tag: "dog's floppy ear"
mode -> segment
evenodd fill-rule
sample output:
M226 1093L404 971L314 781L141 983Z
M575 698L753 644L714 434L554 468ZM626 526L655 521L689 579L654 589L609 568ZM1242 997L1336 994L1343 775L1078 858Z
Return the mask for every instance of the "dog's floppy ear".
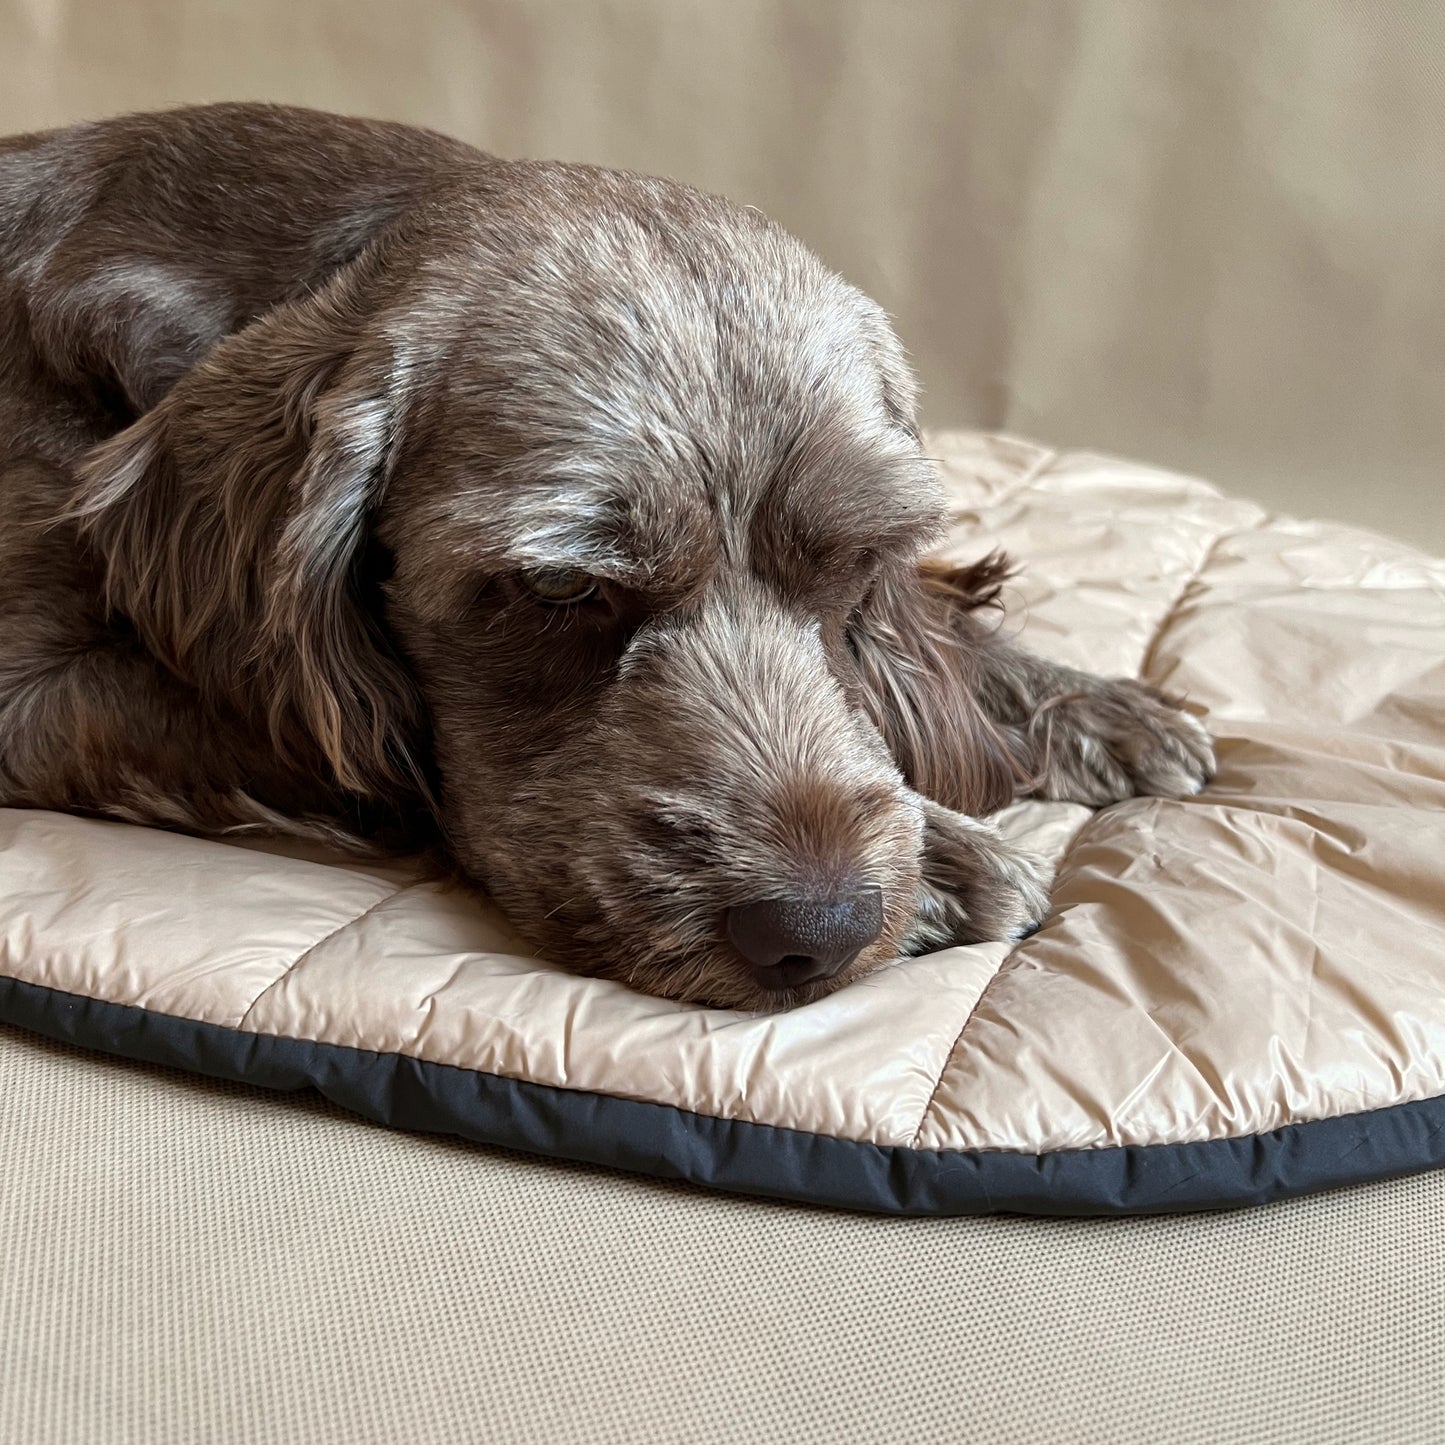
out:
M414 743L421 709L408 677L389 650L363 577L369 525L393 464L406 405L405 370L387 344L370 334L355 277L344 276L313 297L281 306L221 344L171 390L155 409L83 459L73 512L104 560L109 604L133 623L149 649L216 703L268 718L275 745L293 757L308 740L328 759L342 787L384 798L419 785Z
M920 438L918 415L919 386L905 352L885 313L870 299L864 298L864 330L869 340L878 374L884 408L890 421L917 442Z
M973 816L991 812L1013 800L1026 779L1005 738L981 704L978 648L969 639L970 613L995 601L1011 567L1002 554L994 554L962 569L927 560L914 568L885 572L850 623L849 638L868 709L911 787L948 808Z

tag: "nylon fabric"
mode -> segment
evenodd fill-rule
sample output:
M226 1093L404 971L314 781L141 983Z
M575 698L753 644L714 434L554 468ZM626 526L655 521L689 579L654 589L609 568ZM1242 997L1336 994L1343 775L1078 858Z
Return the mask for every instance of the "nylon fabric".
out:
M953 501L955 527L945 552L968 560L1001 543L1028 565L1011 590L1005 625L1038 651L1103 674L1139 675L1207 707L1219 741L1219 775L1198 798L1131 800L1096 813L1070 804L1017 803L999 821L1056 865L1050 916L1030 940L952 949L900 963L802 1010L764 1015L697 1008L572 975L529 956L500 916L464 892L417 882L401 867L361 867L302 850L245 846L39 812L0 810L0 974L29 984L252 1033L415 1059L507 1079L857 1143L935 1152L999 1151L1030 1156L1250 1138L1301 1123L1366 1113L1445 1095L1445 563L1375 533L1273 517L1194 479L1087 454L1058 454L1014 438L951 432L931 438Z

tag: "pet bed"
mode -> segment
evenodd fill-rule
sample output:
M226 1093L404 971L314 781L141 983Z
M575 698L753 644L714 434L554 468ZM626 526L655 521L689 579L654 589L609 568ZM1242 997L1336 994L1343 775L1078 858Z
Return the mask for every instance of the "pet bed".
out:
M637 995L616 983L578 978L532 958L486 905L391 866L360 865L273 845L231 844L36 811L0 810L0 1020L104 1050L279 1089L311 1088L382 1123L813 1203L898 1213L1155 1211L1243 1205L1445 1161L1445 566L1398 542L1337 525L1280 520L1191 479L1097 457L1055 454L1009 437L935 436L955 508L949 555L965 560L1001 544L1027 565L1010 591L1008 621L1036 651L1100 673L1137 675L1207 707L1218 739L1219 775L1198 798L1132 800L1096 813L1071 804L1019 803L1001 817L1005 830L1055 862L1051 913L1029 940L950 949L902 962L811 1006L769 1016L712 1010Z

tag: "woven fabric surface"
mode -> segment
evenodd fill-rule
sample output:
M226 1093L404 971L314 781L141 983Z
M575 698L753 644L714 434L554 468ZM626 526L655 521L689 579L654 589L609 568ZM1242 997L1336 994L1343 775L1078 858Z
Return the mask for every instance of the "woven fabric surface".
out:
M955 1439L1091 1442L1433 1442L1445 1438L1445 1175L1434 1173L1236 1214L1101 1221L877 1219L726 1197L372 1128L313 1098L270 1095L80 1053L7 1028L0 1035L0 1440L34 1445L419 1441L851 1441Z

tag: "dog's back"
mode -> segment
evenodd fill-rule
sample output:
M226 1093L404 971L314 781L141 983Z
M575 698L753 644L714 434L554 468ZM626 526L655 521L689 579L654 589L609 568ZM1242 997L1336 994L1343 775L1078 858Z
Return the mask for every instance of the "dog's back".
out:
M451 174L496 163L455 139L403 126L267 105L227 104L143 115L0 141L0 392L0 469L26 456L64 465L78 451L135 420L220 339L279 303L314 290L408 208L418 205Z
M278 770L269 741L235 717L219 722L145 650L107 604L105 568L66 511L74 501L75 465L85 451L133 424L222 339L288 300L318 290L396 219L457 178L500 164L455 140L414 128L268 105L230 104L135 116L0 140L0 802L94 810L201 829L268 823L267 808L233 787L242 778L261 795L294 797L297 809L333 810L332 790L322 783L308 796L309 769ZM165 776L189 801L178 808L150 781Z

